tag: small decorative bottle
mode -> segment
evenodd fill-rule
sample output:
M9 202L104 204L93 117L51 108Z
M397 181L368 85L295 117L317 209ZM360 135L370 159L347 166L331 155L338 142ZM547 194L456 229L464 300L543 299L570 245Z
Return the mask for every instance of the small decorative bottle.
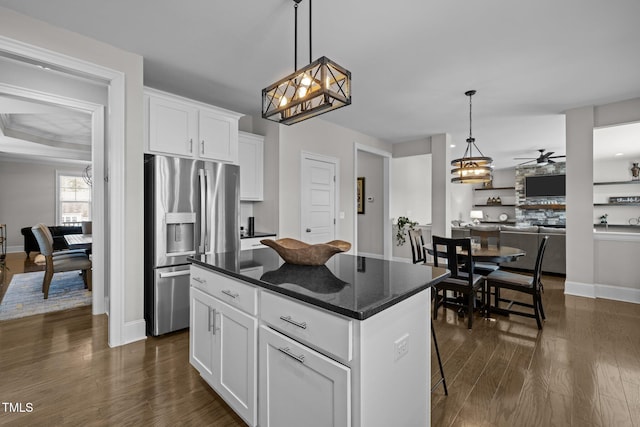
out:
M496 204L501 205L502 203L500 196L499 195L496 199Z
M635 163L634 161L632 168L630 170L632 174L632 180L640 180L640 170L639 163Z

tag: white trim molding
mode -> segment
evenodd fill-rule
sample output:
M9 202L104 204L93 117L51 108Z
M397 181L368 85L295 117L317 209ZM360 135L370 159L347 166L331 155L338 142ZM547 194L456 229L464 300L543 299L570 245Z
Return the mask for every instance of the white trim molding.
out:
M591 298L600 298L618 301L640 304L640 289L630 288L626 288L618 286L614 286L603 284L591 284L566 281L565 284L565 295L570 295Z

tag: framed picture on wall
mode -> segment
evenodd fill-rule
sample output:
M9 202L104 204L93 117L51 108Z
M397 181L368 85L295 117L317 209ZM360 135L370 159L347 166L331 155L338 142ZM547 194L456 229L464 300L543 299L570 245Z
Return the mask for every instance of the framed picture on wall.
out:
M365 178L363 177L358 177L357 180L357 213L360 214L364 214L365 212L364 204L365 198Z

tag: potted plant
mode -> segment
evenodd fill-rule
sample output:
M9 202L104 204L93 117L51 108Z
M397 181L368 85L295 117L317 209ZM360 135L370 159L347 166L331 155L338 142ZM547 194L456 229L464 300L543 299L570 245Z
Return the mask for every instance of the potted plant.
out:
M419 224L415 221L411 221L408 217L404 216L400 216L397 220L397 224L396 241L397 246L402 246L406 241L406 237L405 226L409 230L414 230L414 227Z

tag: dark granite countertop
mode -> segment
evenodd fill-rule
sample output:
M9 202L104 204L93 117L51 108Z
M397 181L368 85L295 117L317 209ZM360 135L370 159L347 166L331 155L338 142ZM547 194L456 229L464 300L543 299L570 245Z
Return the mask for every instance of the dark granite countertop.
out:
M188 258L192 263L290 297L354 319L363 320L394 305L435 284L449 276L449 271L442 268L342 254L335 255L323 266L301 266L284 263L274 250L261 249L211 255L198 255ZM259 280L242 274L242 269L263 266L263 274Z
M271 237L276 236L276 233L270 232L254 232L254 233L250 235L248 234L243 235L239 238L244 239L248 238L267 237Z

